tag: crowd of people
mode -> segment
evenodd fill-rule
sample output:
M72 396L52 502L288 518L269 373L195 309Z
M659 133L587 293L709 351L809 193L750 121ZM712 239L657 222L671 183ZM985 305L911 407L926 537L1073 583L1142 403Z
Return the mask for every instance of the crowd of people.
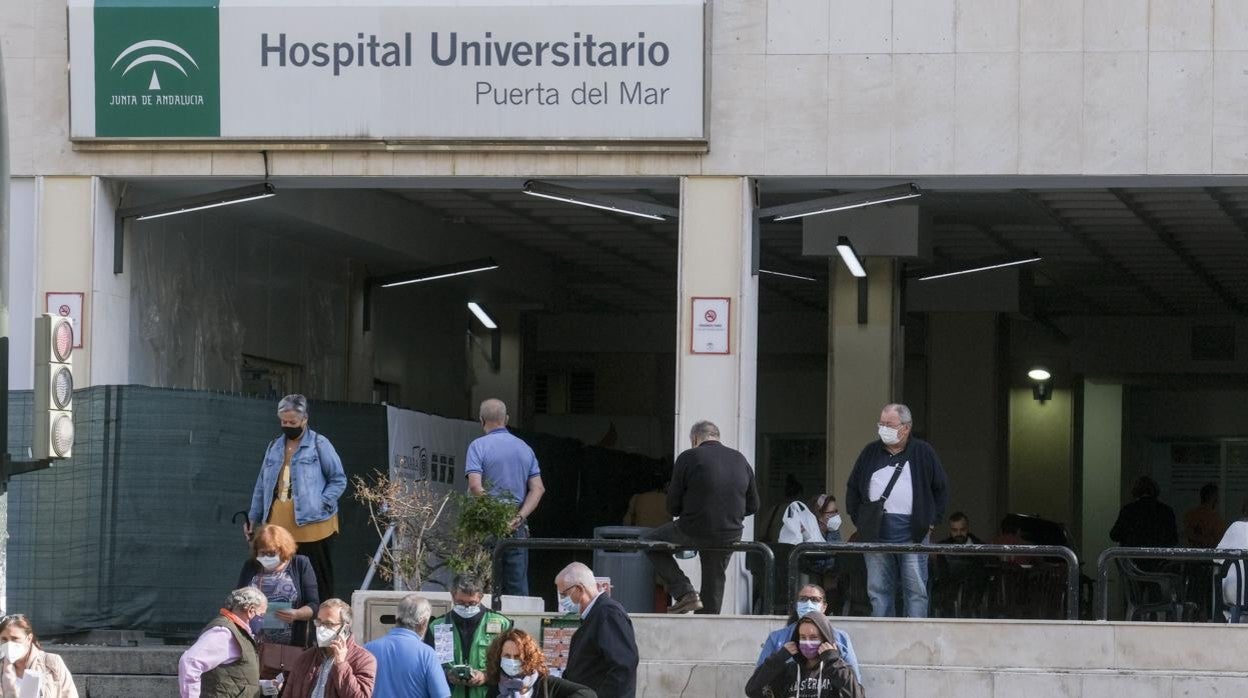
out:
M334 596L330 547L338 531L338 501L347 486L342 463L329 439L309 429L306 398L291 394L278 402L277 415L282 433L267 446L244 528L251 552L219 611L179 660L178 679L182 697L281 695L290 698L358 698L404 696L439 698L610 698L635 696L639 658L631 620L625 608L601 590L589 566L570 563L553 580L560 612L580 619L562 669L550 667L539 643L506 616L485 608L483 580L461 574L450 584L451 609L435 619L428 599L413 593L400 600L391 632L364 645L357 644L350 604ZM931 605L980 594L981 567L969 557L874 552L856 556L813 556L803 568L809 580L791 601L788 623L765 637L746 696L863 696L861 671L851 639L831 618L859 608L875 616L928 617ZM752 467L743 454L722 443L717 425L701 420L689 431L690 447L677 457L665 489L657 481L631 501L627 518L650 529L642 538L700 549L701 585L696 589L669 552L647 552L668 599L668 613L720 613L731 546L742 537L745 518L759 512L759 496ZM856 458L842 503L829 493L776 510L764 529L796 541L842 542L842 510L857 528L851 541L929 544L949 502L948 479L934 447L912 435L913 417L907 405L889 404L881 411L876 434ZM469 494L506 499L516 507L509 534L522 539L545 490L537 458L529 446L509 432L506 405L492 398L479 406L482 436L470 443L465 470ZM0 618L0 698L18 697L22 681L41 680L40 698L77 696L72 677L56 655L43 652L24 616ZM1157 483L1141 477L1111 534L1122 545L1171 546L1180 540L1173 510L1159 501ZM1229 527L1217 515L1217 487L1203 488L1200 506L1183 516L1183 538L1193 546L1248 547L1248 518ZM515 548L501 559L498 594L530 595L527 553ZM947 545L982 544L963 512L949 515ZM1003 526L991 543L1024 542L1016 530Z

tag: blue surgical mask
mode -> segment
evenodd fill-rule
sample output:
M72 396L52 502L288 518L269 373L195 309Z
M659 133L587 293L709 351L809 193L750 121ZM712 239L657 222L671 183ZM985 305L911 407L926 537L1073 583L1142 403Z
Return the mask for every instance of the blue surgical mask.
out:
M822 613L822 610L817 602L809 601L798 601L796 607L798 617L801 618L811 613Z
M518 659L502 658L500 661L500 666L503 672L509 676L515 677L520 676L522 669L522 662Z
M559 596L559 607L561 612L568 615L579 615L581 612L580 604L573 601L567 596Z
M464 605L457 604L453 606L453 611L459 616L467 620L475 617L481 612L481 608L480 604Z

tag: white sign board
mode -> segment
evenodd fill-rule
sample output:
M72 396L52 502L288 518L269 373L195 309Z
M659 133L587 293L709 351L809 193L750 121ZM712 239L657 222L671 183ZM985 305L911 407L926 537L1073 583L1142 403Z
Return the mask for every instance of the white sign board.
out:
M539 3L498 0L353 0L69 0L71 136L75 139L383 140L387 142L456 141L705 141L705 0L559 0Z
M730 299L722 297L696 297L692 299L691 332L691 354L730 354L730 330L731 326L730 309Z
M83 304L84 294L80 292L47 292L46 297L46 312L56 316L70 318L74 334L74 348L79 349L83 347Z

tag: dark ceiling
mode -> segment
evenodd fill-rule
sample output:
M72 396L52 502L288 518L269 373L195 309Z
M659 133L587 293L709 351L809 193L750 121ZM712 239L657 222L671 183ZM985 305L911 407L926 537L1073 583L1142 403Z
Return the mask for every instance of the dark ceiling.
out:
M1050 319L1073 315L1208 315L1246 314L1248 297L1248 188L1211 188L964 191L927 191L919 201L933 221L933 259L908 261L907 271L1037 251L1044 261L1031 267L1033 311ZM671 312L676 292L677 222L658 222L526 196L518 190L405 189L394 192L453 221L478 227L510 243L525 246L556 259L568 273L568 291L641 312ZM801 255L801 222L763 223L760 267L814 277L815 282L768 275L760 276L760 308L763 312L794 309L827 310L827 260ZM675 192L640 188L627 195L676 206ZM823 191L772 196L764 206L827 194Z

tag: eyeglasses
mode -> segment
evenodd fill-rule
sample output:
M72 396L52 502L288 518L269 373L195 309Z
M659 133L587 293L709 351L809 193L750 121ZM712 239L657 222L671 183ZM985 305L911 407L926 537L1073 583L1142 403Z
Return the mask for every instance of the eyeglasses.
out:
M877 425L879 427L883 427L895 429L899 429L905 426L908 426L908 423L904 423L890 424L883 422L878 422Z
M798 602L806 602L823 603L825 599L821 596L808 596L804 595L798 597Z
M341 621L337 623L331 623L323 621L318 619L313 621L313 625L317 628L334 629L342 628L345 623Z
M566 597L571 590L579 586L584 586L578 583L569 586L562 590L557 589L558 595Z

